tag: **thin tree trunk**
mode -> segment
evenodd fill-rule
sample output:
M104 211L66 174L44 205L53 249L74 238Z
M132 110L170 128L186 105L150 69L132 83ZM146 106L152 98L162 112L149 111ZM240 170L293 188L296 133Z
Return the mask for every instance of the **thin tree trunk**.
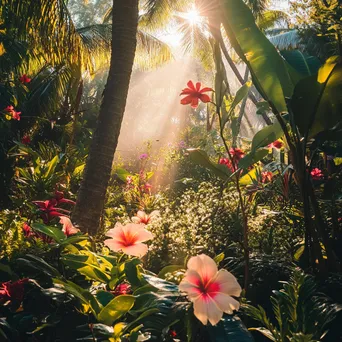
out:
M233 139L232 144L233 147L237 147L237 143L238 137L240 130L241 124L245 111L247 100L247 96L246 96L241 104L241 105L236 125L237 129L236 131L236 135L233 135ZM246 66L244 78L244 82L245 84L248 80L249 74L249 70L247 66L246 64Z
M114 155L116 149L126 103L137 43L138 7L139 0L113 0L112 49L110 68L107 83L105 88L97 126L92 143L87 161L83 179L79 190L76 204L72 219L81 229L81 230L90 234L96 234L100 225L101 216L104 206L106 191L111 174Z
M220 39L220 43L221 49L229 65L240 83L242 86L245 82L241 75L235 64L230 56L226 47L223 40L222 35L221 35ZM262 114L262 116L267 125L271 125L273 123L270 119L266 114ZM248 95L252 102L256 105L258 102L253 93L249 91L249 95Z

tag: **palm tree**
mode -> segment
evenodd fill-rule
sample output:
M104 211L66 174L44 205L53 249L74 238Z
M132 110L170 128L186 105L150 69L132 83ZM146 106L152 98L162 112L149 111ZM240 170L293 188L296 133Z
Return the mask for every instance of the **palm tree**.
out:
M78 193L77 201L73 215L73 220L85 231L91 234L96 233L99 226L105 198L106 191L111 174L113 159L117 144L126 103L127 96L136 50L139 13L139 0L113 0L112 23L112 47L111 60L108 78L104 93L97 126L92 143L85 169L82 183Z

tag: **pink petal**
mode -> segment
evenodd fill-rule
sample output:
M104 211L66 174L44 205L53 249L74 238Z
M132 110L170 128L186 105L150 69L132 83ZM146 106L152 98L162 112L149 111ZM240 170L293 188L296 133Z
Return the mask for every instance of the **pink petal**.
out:
M138 243L131 246L125 247L122 248L122 250L125 254L133 256L140 257L144 256L148 251L148 248L146 244L140 243Z
M201 254L201 255L193 257L190 258L187 265L188 269L195 270L200 276L203 281L206 282L214 278L214 277L218 271L217 265L216 265L215 261L208 256L204 254Z
M199 82L197 82L196 85L196 91L199 92L201 87L201 83Z
M136 242L138 243L147 241L153 239L153 234L145 229L141 229L143 230L138 231L136 238Z
M202 296L195 300L194 303L194 313L197 318L202 322L202 324L206 325L208 321L209 320L212 325L216 325L219 322L223 315L223 311L218 308L218 307L212 299L208 296L204 297Z
M239 297L241 293L242 289L237 280L231 273L224 269L220 269L222 270L219 270L216 277L214 281L218 283L220 288L219 293L224 293L228 295Z
M125 241L125 236L123 230L123 226L119 223L117 223L114 228L110 229L105 235L119 241Z
M234 310L238 310L240 306L240 303L236 300L227 294L219 293L213 297L213 300L216 304L219 309L226 313L231 314L232 314Z
M124 248L125 248L125 245L119 242L114 240L115 239L108 239L104 241L104 244L110 249L115 252L118 252Z

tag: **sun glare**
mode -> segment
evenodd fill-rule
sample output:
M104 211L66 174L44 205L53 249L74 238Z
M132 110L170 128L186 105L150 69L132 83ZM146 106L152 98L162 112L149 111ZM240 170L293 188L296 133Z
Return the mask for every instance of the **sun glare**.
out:
M196 25L200 23L201 21L201 16L197 9L194 6L191 10L184 14L184 18L190 22L192 26L193 25Z

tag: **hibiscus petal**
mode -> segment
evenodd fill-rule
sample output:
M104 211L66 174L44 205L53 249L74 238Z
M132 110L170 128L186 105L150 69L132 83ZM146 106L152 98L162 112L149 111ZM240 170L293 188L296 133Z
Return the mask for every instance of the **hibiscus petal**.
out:
M192 97L191 106L192 108L196 108L198 107L198 103L199 101L198 97Z
M214 300L210 297L209 298L207 301L207 313L209 322L213 325L216 325L221 319L223 315L223 310L220 309Z
M200 93L202 93L210 91L214 91L212 88L206 87L202 89L201 88Z
M191 257L189 260L187 265L188 269L196 271L200 276L203 281L206 282L214 277L218 271L217 265L216 265L215 261L208 256L204 254L195 257Z
M202 322L202 324L206 325L208 321L209 320L212 325L216 325L221 319L223 315L223 311L219 309L219 308L211 298L207 296L206 297L202 296L195 300L194 303L194 313L197 318Z
M191 90L196 91L195 87L192 81L190 81L192 80L188 81L187 85Z
M186 105L190 104L191 102L192 104L193 96L191 95L186 96L185 98L181 99L181 104Z
M184 88L181 93L180 96L182 95L186 95L194 93L194 90L193 90L189 88Z
M110 237L118 241L124 242L125 240L125 235L122 228L124 227L120 224L119 225L117 224L114 228L110 229L106 234L106 236Z
M140 243L136 243L136 244L122 248L122 250L125 254L133 256L140 257L144 256L148 251L148 248L146 244Z
M226 294L220 293L216 294L218 295L213 296L213 301L215 302L219 309L226 313L231 314L232 314L234 310L238 310L240 306L240 303L236 300L230 296Z
M241 293L242 289L237 280L231 273L224 269L221 269L217 274L216 279L215 277L214 282L218 283L220 288L219 293L224 293L228 295L239 297Z
M145 229L141 229L143 230L138 231L136 238L136 242L138 242L138 243L147 241L153 239L153 234L147 230Z
M211 98L206 94L200 94L199 99L200 97L200 99L203 103L207 103L211 101Z
M120 242L113 239L108 239L104 241L104 244L110 249L115 252L118 252L124 248L125 248L125 245L121 243Z

